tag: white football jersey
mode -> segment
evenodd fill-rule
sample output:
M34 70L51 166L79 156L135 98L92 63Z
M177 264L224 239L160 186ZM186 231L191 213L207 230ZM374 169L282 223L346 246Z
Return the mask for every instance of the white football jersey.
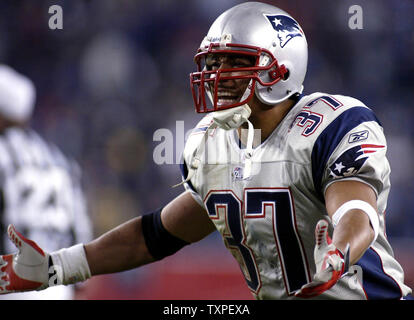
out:
M394 259L392 249L386 238L384 217L390 186L390 169L386 156L387 145L381 125L372 110L356 99L345 96L315 93L301 98L267 139L253 149L251 176L244 178L245 154L236 130L217 129L206 131L211 121L211 115L205 116L189 136L183 154L183 178L187 177L195 150L202 150L200 156L202 160L191 179L184 186L191 191L196 201L203 206L223 238L225 244L239 263L249 288L257 299L296 299L294 292L310 281L315 273L314 251L315 243L314 232L317 221L327 215L324 199L324 192L330 184L342 180L358 180L372 187L378 197L379 235L375 242L351 269L355 274L347 273L334 287L314 299L398 299L410 293L411 289L404 284L404 273L399 263Z
M77 243L90 241L92 237L92 227L87 211L86 203L81 186L81 175L79 166L73 160L66 158L56 146L45 141L34 130L17 128L10 128L3 131L0 135L0 229L1 233L0 244L1 254L17 252L16 248L8 238L6 230L9 224L14 224L17 230L26 237L34 241L43 249L48 252L71 246ZM39 292L18 293L1 296L1 299L73 299L73 286L58 286Z

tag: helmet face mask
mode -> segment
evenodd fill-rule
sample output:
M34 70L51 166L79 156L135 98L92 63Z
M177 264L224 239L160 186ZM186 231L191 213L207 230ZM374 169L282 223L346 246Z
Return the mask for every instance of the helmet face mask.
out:
M273 6L256 2L248 2L236 6L223 13L214 21L207 35L202 42L194 59L197 66L197 71L190 74L190 84L195 107L198 113L203 113L227 109L247 104L250 100L255 95L262 104L274 105L283 101L296 93L301 93L307 65L307 46L306 39L298 23L285 12ZM249 65L227 64L221 68L209 68L209 57L218 55L239 56L251 59L255 62ZM235 84L244 91L236 96L232 94L232 88L229 93L224 90L226 82Z
M271 86L283 79L287 72L284 66L279 66L277 61L273 56L271 52L265 49L248 45L234 44L225 44L224 48L222 44L216 43L212 43L206 48L200 48L195 57L195 62L197 66L198 70L190 74L190 83L197 113L203 113L227 109L245 104L251 99L254 94L254 90L257 82L263 86ZM238 57L252 61L251 65L238 65L223 69L212 70L209 61L213 56L213 60L220 56ZM242 93L231 99L220 99L220 88L226 87L225 82L233 81L245 86ZM260 66L260 61L265 57L273 62L265 66ZM261 79L261 73L268 72L270 81L265 82ZM206 95L208 96L210 101L206 100Z

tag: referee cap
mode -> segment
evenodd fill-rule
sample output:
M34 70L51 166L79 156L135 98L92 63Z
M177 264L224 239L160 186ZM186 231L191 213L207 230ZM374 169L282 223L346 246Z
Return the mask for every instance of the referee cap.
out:
M30 119L34 108L36 92L33 82L25 76L19 73L10 67L5 65L0 65L0 116L9 120L17 122L24 122Z

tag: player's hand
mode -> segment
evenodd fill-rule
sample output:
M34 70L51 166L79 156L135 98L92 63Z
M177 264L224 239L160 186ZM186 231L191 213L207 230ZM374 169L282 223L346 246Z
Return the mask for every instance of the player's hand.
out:
M303 298L309 298L317 296L329 289L348 271L349 263L349 246L348 244L344 252L342 252L332 244L332 241L328 234L328 222L325 220L320 220L317 225L315 230L316 244L314 252L314 256L316 265L316 272L313 281L303 286L299 291L295 293L295 296Z
M49 254L43 251L34 241L27 239L14 229L16 228L12 225L9 225L7 230L9 239L14 243L18 250L18 252L14 254L4 255L0 256L0 294L25 291L46 289L49 285Z

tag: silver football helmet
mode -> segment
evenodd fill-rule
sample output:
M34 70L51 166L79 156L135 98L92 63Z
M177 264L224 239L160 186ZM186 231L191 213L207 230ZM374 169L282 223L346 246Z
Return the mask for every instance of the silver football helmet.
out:
M306 38L300 26L288 13L272 5L256 2L247 2L231 8L220 15L211 26L207 35L202 42L195 57L198 70L190 74L190 82L196 111L202 113L232 108L246 104L254 94L263 104L273 105L281 102L293 95L302 92L307 66L308 51ZM222 54L253 57L255 62L248 67L212 70L206 66L206 58L213 54ZM244 94L235 101L228 100L228 104L218 103L220 82L232 79L249 79L250 83L246 87ZM207 101L206 96L208 96L211 104Z

